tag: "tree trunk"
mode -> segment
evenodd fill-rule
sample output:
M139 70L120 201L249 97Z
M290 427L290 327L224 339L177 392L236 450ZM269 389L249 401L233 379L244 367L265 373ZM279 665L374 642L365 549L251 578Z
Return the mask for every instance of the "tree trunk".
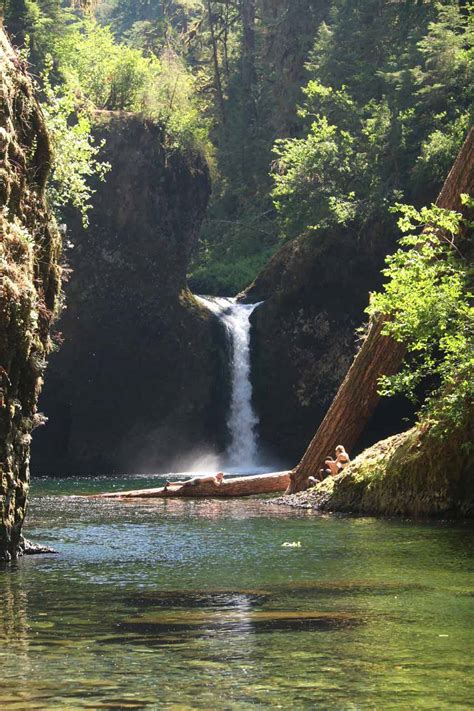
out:
M242 80L244 95L249 103L254 89L255 77L255 51L256 47L255 38L255 29L256 13L255 0L241 0L240 7L242 22L243 33L242 38Z
M215 83L218 101L223 125L225 125L226 121L225 107L219 61L217 39L215 29L211 0L207 0L207 5L208 19L211 39L214 73Z
M349 450L355 446L368 421L373 414L379 401L377 390L380 376L394 374L399 369L405 354L405 346L382 333L385 318L381 316L371 324L368 335L352 364L327 413L299 464L291 473L290 484L286 493L293 493L307 488L307 476L316 476L326 456L333 455L335 447L341 443ZM472 193L474 173L474 129L471 129L444 184L436 202L437 207L453 210L461 210L460 194L465 193Z
M289 471L269 474L224 479L220 486L210 482L205 482L191 486L184 486L179 482L170 484L165 491L163 487L156 488L108 493L101 494L91 498L178 498L195 498L236 497L279 492L285 491L289 484Z

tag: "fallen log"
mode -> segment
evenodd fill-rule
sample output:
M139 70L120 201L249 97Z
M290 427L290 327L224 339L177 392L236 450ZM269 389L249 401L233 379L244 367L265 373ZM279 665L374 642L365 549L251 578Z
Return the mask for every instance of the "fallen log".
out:
M268 474L237 477L224 479L220 485L207 481L202 483L198 482L191 486L187 486L178 481L172 483L165 489L164 487L105 493L94 495L90 498L116 498L120 499L143 498L190 498L239 497L279 492L287 490L290 480L289 472L278 472Z
M326 456L331 455L340 441L350 451L356 445L370 418L375 413L379 398L379 380L381 375L392 375L398 371L404 358L406 350L403 344L384 334L385 317L381 315L372 322L366 339L361 347L324 418L297 467L291 472L290 485L286 493L292 494L308 488L308 475L317 476ZM462 193L472 194L474 179L474 129L471 129L459 153L436 201L437 206L446 209L463 211L460 197Z

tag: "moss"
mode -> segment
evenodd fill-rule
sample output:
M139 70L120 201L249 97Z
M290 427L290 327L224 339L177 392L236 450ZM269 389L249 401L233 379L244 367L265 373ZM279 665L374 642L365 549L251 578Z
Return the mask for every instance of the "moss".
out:
M0 29L0 185L0 235L0 361L0 457L2 512L0 523L0 559L9 559L19 554L21 529L25 515L29 480L29 460L31 435L45 364L50 348L50 329L58 308L60 289L60 269L61 239L44 203L44 187L49 165L49 147L41 112L35 98L30 80L21 67L2 30Z
M395 435L377 443L358 456L343 473L336 477L327 479L306 492L282 498L278 502L326 511L389 515L436 516L459 516L472 517L474 513L474 471L468 449L463 444L472 440L472 412L463 427L452 431L448 437L441 439L435 437L427 424L419 425L403 433Z

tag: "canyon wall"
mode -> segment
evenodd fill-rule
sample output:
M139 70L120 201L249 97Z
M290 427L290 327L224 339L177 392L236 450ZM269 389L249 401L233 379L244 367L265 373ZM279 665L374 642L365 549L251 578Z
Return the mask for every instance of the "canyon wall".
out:
M66 290L66 308L59 324L64 344L51 360L41 407L50 420L35 439L33 464L36 472L53 474L150 472L191 465L208 448L217 450L224 445L227 389L227 355L225 338L215 317L201 307L186 287L186 271L210 194L210 180L206 164L198 153L165 149L163 129L140 117L122 113L97 115L96 139L105 141L101 157L112 165L104 183L96 183L89 228L85 230L75 217L68 220L68 237L73 246L66 252L72 271Z
M59 233L46 208L44 193L50 162L50 148L41 112L35 97L31 82L21 61L11 48L4 32L0 27L0 478L0 493L2 500L0 527L0 561L15 558L23 549L21 530L27 506L31 433L41 419L37 412L37 401L42 385L46 360L51 348L50 329L57 312L60 290L60 270L61 241Z

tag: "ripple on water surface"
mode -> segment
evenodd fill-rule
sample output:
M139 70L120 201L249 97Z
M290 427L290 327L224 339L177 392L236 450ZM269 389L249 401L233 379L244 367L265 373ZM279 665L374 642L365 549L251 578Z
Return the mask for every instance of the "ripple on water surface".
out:
M122 502L81 498L78 494L114 488L137 488L137 480L107 479L42 480L34 485L27 535L55 548L59 554L26 558L1 569L1 656L0 707L16 709L153 708L188 709L315 708L330 709L471 708L473 633L473 530L469 525L339 517L317 517L309 513L270 506L259 500ZM138 486L148 486L148 479L140 479ZM299 540L300 547L282 546Z

